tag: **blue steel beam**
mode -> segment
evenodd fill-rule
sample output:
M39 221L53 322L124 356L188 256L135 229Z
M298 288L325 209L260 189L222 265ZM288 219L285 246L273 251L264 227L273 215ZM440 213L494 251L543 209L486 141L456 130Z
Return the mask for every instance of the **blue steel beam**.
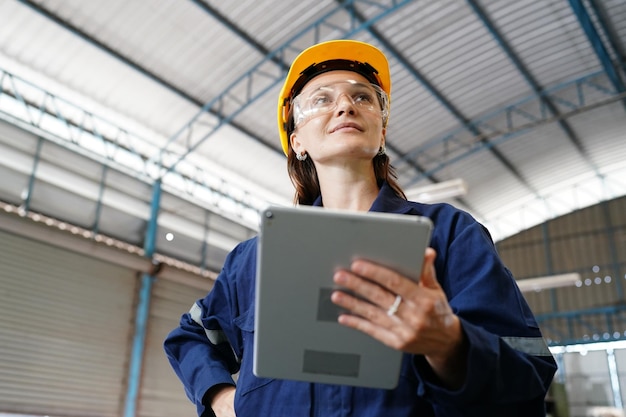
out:
M22 207L24 212L28 212L30 208L30 204L34 187L36 177L36 173L37 169L41 156L41 151L43 144L43 138L39 137L37 141L37 145L33 160L33 164L29 181L25 196L23 196L23 203Z
M258 51L263 56L271 55L271 51L255 40L255 39L216 9L202 0L190 0L201 9L213 17L235 34ZM274 55L269 59L280 67L285 73L289 68L289 64L282 60L280 56Z
M285 71L281 68L278 74L270 74L265 71L263 66L268 62L275 61L276 57L283 57L287 50L300 50L296 42L307 36L313 36L315 42L319 42L322 29L327 28L331 29L335 38L347 38L370 27L380 20L397 11L411 2L411 0L393 1L391 5L376 4L370 0L362 0L365 5L378 7L379 13L374 15L358 26L351 20L347 28L339 27L331 22L334 16L344 12L343 6L339 6L328 12L319 19L303 29L286 42L267 55L258 63L228 86L224 91L205 104L198 114L194 117L169 139L161 150L166 151L170 145L183 139L187 142L185 145L186 149L174 162L165 167L163 176L175 168L177 164L196 149L222 126L228 124L232 124L236 116L278 84L285 77ZM223 104L233 102L233 110L226 114L218 114L216 123L205 132L204 121L200 120L201 116L212 109L228 107ZM199 137L191 138L195 128L204 132ZM238 90L244 91L243 96L239 96ZM360 0L353 0L349 3L362 1Z
M201 249L201 253L200 268L203 270L208 269L207 262L208 240L210 228L209 224L210 216L208 211L205 211L205 216L203 226L203 236Z
M143 182L151 185L153 181L153 172L159 168L148 163L149 157L159 152L159 147L147 139L123 129L106 119L102 118L35 85L19 78L0 68L0 96L6 98L7 110L14 108L15 112L7 113L0 111L0 118L19 125L21 121L26 124L27 129L36 134L109 167L123 171ZM248 204L245 200L238 197L232 197L207 183L206 178L215 179L215 175L206 173L202 168L186 161L186 166L192 174L173 171L168 179L177 178L187 186L176 188L182 192L199 188L220 199L225 198L235 202L238 207L259 212L259 209ZM191 192L187 197L195 197Z
M129 366L128 383L124 407L124 417L135 417L141 382L141 373L142 369L143 353L145 346L145 339L149 315L149 308L154 277L144 272L141 279L141 286L139 294L139 301L136 309L135 322L135 332L133 336L133 342Z
M623 284L621 279L618 279L621 275L618 251L618 239L616 238L616 234L621 234L616 223L615 223L608 203L605 200L601 205L602 210L605 221L605 231L608 243L608 250L611 263L611 268L613 272L613 276L617 277L616 281L617 293L616 295L619 300L623 300L624 298Z
M141 381L143 358L151 298L152 294L152 288L155 278L154 274L150 273L143 273L142 276L138 302L135 313L135 326L127 379L128 383L126 394L124 409L124 417L136 417L137 402L141 385ZM155 252L158 227L158 216L160 209L161 191L161 181L155 181L153 188L153 194L151 204L151 211L144 243L144 250L145 256L151 260Z
M554 275L553 259L551 250L552 246L551 237L549 233L549 227L547 222L543 222L541 226L543 241L543 246L546 263L545 267L546 275ZM556 293L556 289L552 288L550 291L550 295L551 305L552 311L558 311L558 305Z
M620 387L620 376L618 373L618 367L614 348L606 349L606 353L609 371L610 379L615 407L620 410L623 409L623 402L622 391Z
M99 232L99 227L103 204L103 198L106 186L106 179L109 167L106 165L102 165L102 172L99 187L98 197L92 229L93 236L96 236Z
M626 305L618 305L592 308L565 312L556 312L537 314L536 319L539 325L544 331L544 336L549 339L549 345L563 345L593 343L602 341L617 340L626 340ZM549 336L552 334L558 335L559 339L552 340ZM605 322L602 327L591 322ZM589 330L593 333L590 336L585 330ZM569 324L564 328L563 323ZM566 335L562 331L567 331ZM613 326L621 326L618 328Z
M615 29L611 22L607 12L603 5L596 0L588 0L591 8L597 19L598 23L603 31L611 47L615 53L618 61L617 65L621 66L622 71L626 74L626 45L622 45Z
M594 73L584 77L558 85L543 92L546 97L556 97L561 91L574 90L578 91L577 99L566 101L569 111L558 116L550 115L540 110L534 115L524 108L542 99L534 94L512 104L505 106L472 121L476 125L483 126L488 133L483 134L488 142L480 141L474 137L464 139L462 135L466 130L464 126L457 127L422 144L406 155L417 160L423 160L426 165L426 175L434 174L448 166L477 153L526 133L535 127L563 120L578 114L620 101L626 98L626 93L617 96L614 91L605 88L601 83L604 73ZM491 128L490 124L508 117L509 121L505 129L499 128ZM592 91L597 97L590 98ZM597 98L598 92L602 98Z
M570 5L578 19L580 24L584 31L596 55L613 86L618 93L622 93L626 91L624 84L614 65L607 47L601 38L585 7L581 0L569 0ZM621 101L626 111L626 99ZM599 22L602 22L600 14L598 16ZM605 27L605 36L608 32ZM618 56L617 50L613 52Z
M184 99L201 108L204 102L176 86L172 83L143 67L138 63L127 57L73 25L68 21L61 18L45 8L41 5L31 0L17 0L29 7L85 41L110 55L147 77ZM255 133L244 126L233 121L231 125L268 148L278 153L280 152L277 148L270 146Z
M557 122L565 134L583 157L596 173L598 173L598 169L596 165L589 156L581 141L568 123L564 120L558 117L560 113L554 102L544 95L544 89L534 77L496 27L476 0L466 0L479 19L492 35L501 48L512 62L532 89L542 100L545 105L554 116L557 116Z

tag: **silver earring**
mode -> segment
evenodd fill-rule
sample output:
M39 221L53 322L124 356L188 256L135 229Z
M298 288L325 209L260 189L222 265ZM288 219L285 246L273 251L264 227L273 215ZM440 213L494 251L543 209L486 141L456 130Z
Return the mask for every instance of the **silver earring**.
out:
M297 160L301 161L305 161L307 159L308 155L306 152L304 152L300 154L298 153L296 153L296 156Z
M381 145L381 146L377 154L379 156L385 155L386 153L386 149L384 145Z

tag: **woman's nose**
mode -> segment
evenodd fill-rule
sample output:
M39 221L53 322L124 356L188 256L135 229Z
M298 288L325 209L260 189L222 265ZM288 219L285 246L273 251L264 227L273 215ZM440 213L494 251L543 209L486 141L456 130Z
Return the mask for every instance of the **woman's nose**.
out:
M355 106L351 98L347 94L343 93L339 94L336 100L337 109L336 110L338 115L340 115L347 111L350 115L355 113Z

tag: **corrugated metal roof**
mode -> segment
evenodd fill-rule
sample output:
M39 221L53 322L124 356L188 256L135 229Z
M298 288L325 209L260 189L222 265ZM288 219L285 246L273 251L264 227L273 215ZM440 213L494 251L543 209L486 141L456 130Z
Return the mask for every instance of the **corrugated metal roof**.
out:
M217 1L154 2L149 0L94 2L75 0L11 0L0 3L0 68L144 137L155 146L143 146L143 158L159 160L158 149L167 145L165 157L171 162L182 157L181 172L248 199L289 204L293 192L278 141L275 119L276 94L287 64L304 48L317 41L348 36L378 45L389 57L393 81L392 111L388 133L389 149L403 185L412 187L462 176L469 186L469 195L453 201L496 229L508 230L496 238L515 232L515 226L497 227L502 207L528 207L543 198L559 181L572 187L571 178L586 180L608 169L612 197L625 194L612 167L625 159L626 110L615 91L615 86L568 0L406 2L398 11L386 13L386 9L401 2L319 2L248 0L232 3ZM625 81L626 5L622 0L599 0L600 12L583 2L621 80ZM378 19L365 28L359 27L366 19ZM0 198L15 200L15 190ZM209 111L200 110L203 104L211 104ZM573 198L571 208L580 208Z

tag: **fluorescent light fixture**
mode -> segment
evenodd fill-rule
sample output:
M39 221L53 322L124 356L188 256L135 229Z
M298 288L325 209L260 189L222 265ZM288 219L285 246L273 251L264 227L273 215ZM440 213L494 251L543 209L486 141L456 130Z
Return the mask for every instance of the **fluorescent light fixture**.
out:
M540 291L545 289L549 289L576 285L576 283L582 281L579 273L568 273L566 274L554 275L550 276L531 278L519 280L517 282L518 286L522 292Z
M467 194L467 185L465 181L460 178L424 186L412 188L405 191L406 196L410 200L424 203L441 201L465 195Z

